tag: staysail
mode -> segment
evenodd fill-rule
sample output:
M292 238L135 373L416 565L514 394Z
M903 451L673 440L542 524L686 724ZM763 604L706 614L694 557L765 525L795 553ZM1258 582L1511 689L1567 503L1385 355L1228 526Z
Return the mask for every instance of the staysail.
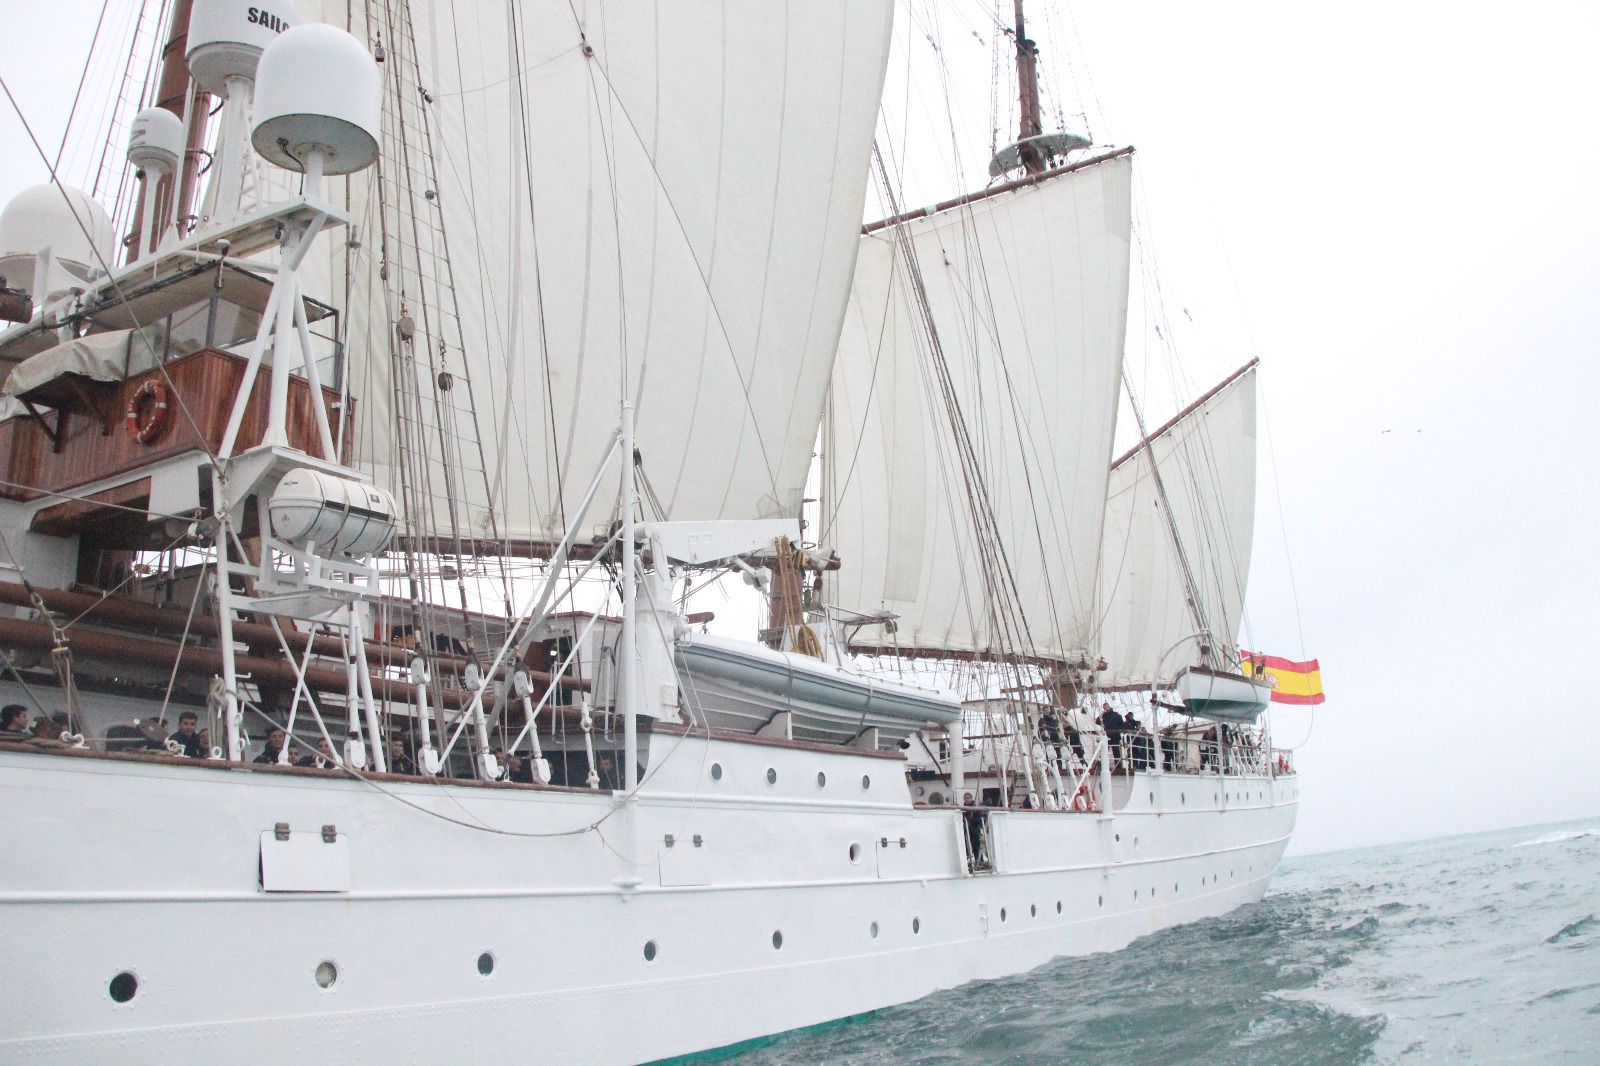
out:
M1098 651L1108 664L1101 683L1114 686L1162 683L1200 660L1202 619L1213 648L1233 650L1238 635L1248 575L1254 522L1256 431L1256 365L1252 362L1229 378L1113 465L1108 493L1100 582L1103 611ZM1198 603L1189 605L1183 565L1173 541L1174 528L1188 557ZM1153 458L1171 508L1170 522L1151 472Z
M1131 214L1131 157L1122 152L864 236L833 378L825 442L823 539L843 558L833 601L860 612L891 611L900 617L892 643L900 651L982 654L1004 650L1004 637L986 594L968 494L979 491L991 510L1033 655L1074 661L1084 655L1092 635L1103 504L1111 452L1127 310ZM970 484L951 445L955 416L932 371L930 323L952 382L960 421L977 457L981 485Z
M621 0L532 5L496 0L464 5L425 0L375 9L329 0L323 15L348 27L385 58L387 138L383 169L348 190L361 241L350 260L349 349L371 355L355 372L362 462L384 483L399 481L401 435L388 397L409 387L385 355L402 327L430 420L464 417L461 400L440 387L434 357L471 381L484 454L480 471L499 537L540 539L560 532L613 434L625 391L634 402L646 497L673 518L798 516L855 255L873 127L887 57L892 5L886 0L822 0L781 10L751 0L710 7ZM405 225L389 225L378 200L408 195ZM438 187L418 188L419 158L431 146ZM435 293L449 284L459 307L458 327ZM329 276L344 276L346 248L330 251ZM462 524L483 530L492 516L474 512ZM401 299L398 277L408 273L411 291Z

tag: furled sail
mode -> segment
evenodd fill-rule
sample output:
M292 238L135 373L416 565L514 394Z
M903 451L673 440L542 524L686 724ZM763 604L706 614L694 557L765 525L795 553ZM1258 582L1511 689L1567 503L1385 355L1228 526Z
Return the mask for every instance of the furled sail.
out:
M844 559L833 594L836 603L862 612L891 611L900 617L892 643L902 651L985 653L1006 650L1074 661L1086 652L1096 619L1093 605L1127 311L1131 213L1131 158L1122 154L910 221L864 236L833 380L825 449L824 493L828 509L822 536ZM975 490L990 508L1031 646L1019 650L1003 632L985 587L969 498ZM935 380L927 308L961 414L956 420ZM965 479L951 441L958 420L971 440L982 477ZM914 273L903 257L908 247L917 261Z
M751 0L710 6L617 0L551 4L411 2L377 8L351 3L349 27L385 56L385 156L378 173L349 184L349 201L361 230L346 301L363 464L391 486L400 480L407 437L457 433L464 484L447 486L471 513L457 516L470 535L494 526L499 537L536 539L560 533L617 427L624 393L633 399L646 497L672 519L798 516L855 256L873 127L887 57L892 5L886 0L823 0L782 9ZM346 248L331 249L327 274L344 276ZM345 23L344 3L326 0L322 16ZM476 411L477 443L459 426ZM423 161L432 150L437 187Z
M1098 651L1110 667L1100 678L1105 685L1127 685L1169 682L1181 669L1199 663L1201 618L1216 650L1234 649L1240 623L1249 568L1254 519L1256 434L1256 367L1252 362L1150 437L1148 450L1142 445L1120 458L1111 471L1100 579L1103 612ZM1198 610L1189 606L1183 565L1173 541L1173 528L1181 540L1198 596ZM1160 496L1150 469L1153 457L1171 508L1171 521L1162 513Z

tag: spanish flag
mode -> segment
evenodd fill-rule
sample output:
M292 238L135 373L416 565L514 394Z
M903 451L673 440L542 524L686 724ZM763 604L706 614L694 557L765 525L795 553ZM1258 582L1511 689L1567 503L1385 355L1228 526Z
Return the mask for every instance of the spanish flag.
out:
M1273 702L1304 705L1322 704L1325 700L1318 661L1297 662L1279 657L1245 651L1241 651L1241 666L1246 671L1271 678L1275 686L1271 698Z

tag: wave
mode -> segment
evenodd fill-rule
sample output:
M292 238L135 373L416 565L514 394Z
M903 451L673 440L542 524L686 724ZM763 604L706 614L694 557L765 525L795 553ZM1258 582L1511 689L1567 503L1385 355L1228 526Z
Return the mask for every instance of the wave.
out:
M1584 829L1554 831L1540 836L1536 838L1511 845L1511 847L1517 848L1561 842L1593 836L1600 836L1600 827L1589 827Z
M1555 933L1545 939L1544 944L1556 944L1568 939L1584 935L1600 926L1600 920L1593 913L1582 918L1567 924Z

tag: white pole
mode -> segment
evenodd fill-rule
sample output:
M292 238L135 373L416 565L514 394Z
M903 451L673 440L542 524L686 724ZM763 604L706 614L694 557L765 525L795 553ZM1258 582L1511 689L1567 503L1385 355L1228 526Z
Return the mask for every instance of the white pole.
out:
M1111 748L1110 737L1107 735L1102 738L1101 747L1100 774L1100 796L1101 814L1110 816L1113 812L1112 793L1111 758Z
M218 634L225 694L225 709L224 728L228 761L242 761L243 750L239 727L239 718L230 580L228 564L228 539L231 533L227 513L218 514L215 575L217 582L216 604L219 630ZM212 478L213 506L220 512L225 506L226 494L221 475L214 470Z
M636 593L635 496L633 479L634 455L634 413L632 403L625 400L622 407L621 442L622 447L621 512L623 620L618 654L621 667L621 698L625 730L625 747L624 757L626 791L631 794L638 786L637 741L637 667L638 653L635 636L637 597Z
M370 670L365 649L363 628L365 616L359 605L352 603L349 607L352 658L356 661L361 704L366 720L371 765L376 772L386 772L386 742L380 731L376 705L372 690ZM352 723L356 720L352 707L350 715Z
M960 807L965 787L963 747L964 749L964 711L963 715L950 725L948 729L951 752L950 779L954 802Z

